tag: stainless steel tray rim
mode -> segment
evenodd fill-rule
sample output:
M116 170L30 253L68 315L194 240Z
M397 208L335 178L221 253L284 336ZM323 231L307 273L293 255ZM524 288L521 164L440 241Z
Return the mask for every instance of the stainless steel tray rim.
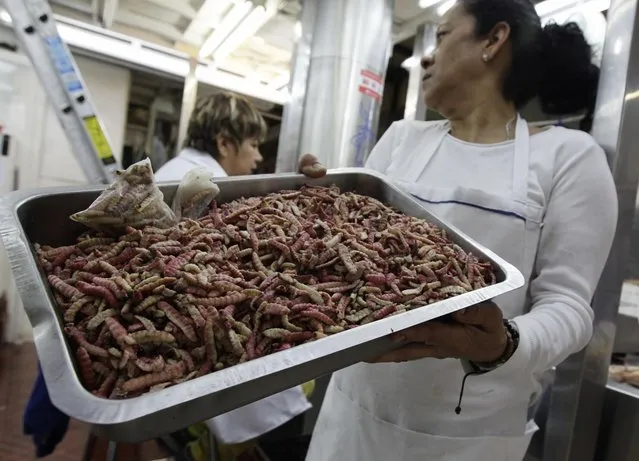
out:
M133 406L126 414L118 417L118 422L132 421L147 415L187 401L201 398L203 392L211 394L238 385L245 381L256 379L283 371L290 367L335 353L342 349L354 346L379 338L381 330L385 336L425 322L457 310L459 305L467 301L476 304L503 293L503 284L517 289L520 285L510 282L503 282L485 288L450 298L437 304L414 309L394 318L387 318L340 333L341 344L326 342L321 354L315 353L314 343L307 343L244 363L189 381L189 390L192 398L184 399L185 387L178 385L126 400L110 400L97 397L89 393L82 386L78 390L91 399L100 403L104 410L99 414L88 412L84 415L77 415L77 407L71 403L67 408L64 404L67 400L68 392L55 392L64 388L53 387L51 396L62 411L76 412L75 417L91 424L112 424L113 414L108 410L110 406L117 411L122 404L140 402L141 406ZM331 337L315 341L325 341Z
M507 277L503 282L372 323L248 362L172 387L131 399L121 400L109 400L94 396L81 385L75 374L73 362L64 344L64 335L60 326L47 304L49 300L48 288L39 281L40 271L32 255L29 242L16 211L25 203L42 197L77 193L100 192L105 186L77 187L67 188L51 188L15 192L0 200L0 236L7 250L21 298L31 300L23 304L34 329L34 338L46 382L60 384L48 387L52 400L58 408L77 419L99 426L116 426L168 410L179 405L201 401L222 390L227 391L246 381L277 374L292 366L329 356L347 348L365 343L457 310L462 306L476 304L521 287L525 282L521 272L488 249L471 239L467 239L483 256L492 260ZM413 197L405 193L378 173L359 169L342 169L329 172L327 180L350 174L367 175L380 180L403 199L422 209L421 204ZM167 189L165 198L168 202L178 183L162 183ZM247 177L222 178L217 183L222 184L246 181ZM318 183L295 174L276 176L296 179L303 178L304 183ZM57 357L58 367L54 366L46 359ZM459 234L459 230L447 224L448 228ZM272 180L274 175L265 175L263 179ZM84 405L77 405L77 399L82 399ZM323 342L321 351L315 346ZM218 414L211 408L211 416Z
M0 199L0 207L5 209L16 223L19 228L23 230L13 210L28 201L51 195L62 195L70 193L93 192L99 192L104 190L107 186L92 186L52 187L35 189L27 191L15 191ZM417 206L422 207L421 203L413 195L405 193L395 184L391 182L382 174L373 170L358 168L341 168L328 171L327 178L343 175L354 174L361 174L364 170L366 174L386 182L387 186L405 197ZM483 245L468 236L467 240L480 249L487 256L504 268L508 268L512 276L519 276L523 286L524 282L523 277L516 268ZM246 181L247 176L223 177L215 180L216 183L221 184ZM276 176L284 177L303 178L307 184L312 184L318 181L295 173L283 173ZM251 179L256 181L262 178L271 178L275 175L250 175ZM180 182L173 181L162 183L162 185L176 188ZM447 224L456 234L464 234L455 226ZM0 224L0 231L5 227ZM26 251L28 243L24 242ZM165 201L169 201L165 193Z
M85 398L100 404L102 408L100 413L89 411L80 415L67 391L63 392L64 388L53 387L50 392L52 399L63 412L70 412L78 419L91 424L112 424L114 419L121 423L135 420L148 415L185 402L198 399L205 393L210 394L230 388L250 379L256 379L283 371L290 367L339 352L341 349L358 345L378 338L380 330L389 335L458 310L457 306L467 300L476 304L504 292L498 288L503 284L498 284L448 299L437 304L433 311L426 313L430 306L423 306L402 314L401 319L386 318L341 333L341 345L326 343L321 354L313 353L313 343L308 343L247 362L189 381L189 398L185 398L186 387L178 385L125 400L112 400L96 397L80 386L76 391L85 394ZM139 402L140 406L134 406L125 413L120 414L123 404L130 404ZM395 327L389 327L389 320L397 320ZM516 288L517 284L502 282ZM325 341L331 337L320 339L314 342ZM58 379L48 376L53 381ZM60 377L65 372L61 370Z

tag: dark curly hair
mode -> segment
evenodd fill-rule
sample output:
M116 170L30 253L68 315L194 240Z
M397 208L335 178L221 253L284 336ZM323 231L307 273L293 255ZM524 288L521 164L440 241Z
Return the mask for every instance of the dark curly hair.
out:
M216 137L220 135L234 143L237 148L247 139L256 139L262 143L267 133L267 127L263 118L256 108L244 97L230 92L218 92L198 99L195 107L190 117L184 147L189 147L200 151L209 153L214 158L219 158Z
M552 115L563 115L586 111L583 128L590 124L595 107L599 76L599 69L592 61L592 50L579 26L574 23L559 25L550 22L544 28L531 0L460 0L461 5L476 20L476 36L485 38L500 21L509 24L512 55L511 66L503 81L503 95L519 108L538 96L543 112Z

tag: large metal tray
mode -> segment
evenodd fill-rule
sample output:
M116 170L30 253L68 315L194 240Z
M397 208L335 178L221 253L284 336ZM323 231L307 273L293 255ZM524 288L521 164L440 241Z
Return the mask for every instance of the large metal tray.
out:
M494 285L356 328L310 343L264 357L153 393L125 400L109 400L96 397L85 390L79 381L74 362L61 328L62 324L46 281L36 262L32 243L59 245L70 244L84 229L80 224L72 222L68 216L87 207L101 193L102 187L61 188L16 192L0 200L0 233L8 254L19 292L34 331L35 344L52 401L61 410L73 418L92 424L98 432L112 440L133 442L147 440L213 417L309 380L349 366L393 348L389 334L445 315L516 289L525 284L521 273L513 266L429 213L414 199L386 181L383 176L361 169L345 169L331 172L323 179L313 180L312 184L325 185L335 184L345 191L355 191L378 199L409 215L427 219L446 229L454 241L473 254L492 261L498 270L498 283ZM312 181L296 173L237 178L227 178L217 181L221 191L217 200L226 201L249 195L261 195L283 189L297 188ZM169 204L177 187L174 183L160 186Z

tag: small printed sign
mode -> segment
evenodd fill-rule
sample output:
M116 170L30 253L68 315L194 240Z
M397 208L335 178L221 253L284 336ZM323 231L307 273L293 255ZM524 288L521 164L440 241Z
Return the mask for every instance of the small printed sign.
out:
M383 81L382 76L373 72L369 70L362 70L360 74L359 92L373 98L379 102L382 100L383 86Z

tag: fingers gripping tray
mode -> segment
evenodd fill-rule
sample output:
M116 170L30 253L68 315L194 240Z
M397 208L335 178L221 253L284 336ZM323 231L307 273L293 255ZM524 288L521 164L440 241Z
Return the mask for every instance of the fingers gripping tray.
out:
M409 216L422 218L444 230L453 242L480 259L491 262L496 273L496 283L316 340L228 367L170 387L123 400L112 400L95 396L83 387L71 349L63 333L64 321L55 306L55 300L44 273L38 266L34 243L59 246L72 244L85 229L80 223L70 220L69 216L87 208L98 196L104 188L62 188L15 192L0 200L0 231L22 301L32 326L38 355L52 400L57 407L73 418L92 424L99 433L112 440L127 442L147 440L224 413L315 378L370 358L394 348L388 334L428 321L520 288L524 283L521 273L513 266L428 212L414 199L376 173L358 169L333 170L324 178L310 181L314 185L336 185L343 192L352 192L371 197ZM260 196L284 190L295 190L310 182L302 175L279 174L219 179L216 183L220 190L216 200L221 203L249 196ZM171 203L178 184L160 185L167 203Z

